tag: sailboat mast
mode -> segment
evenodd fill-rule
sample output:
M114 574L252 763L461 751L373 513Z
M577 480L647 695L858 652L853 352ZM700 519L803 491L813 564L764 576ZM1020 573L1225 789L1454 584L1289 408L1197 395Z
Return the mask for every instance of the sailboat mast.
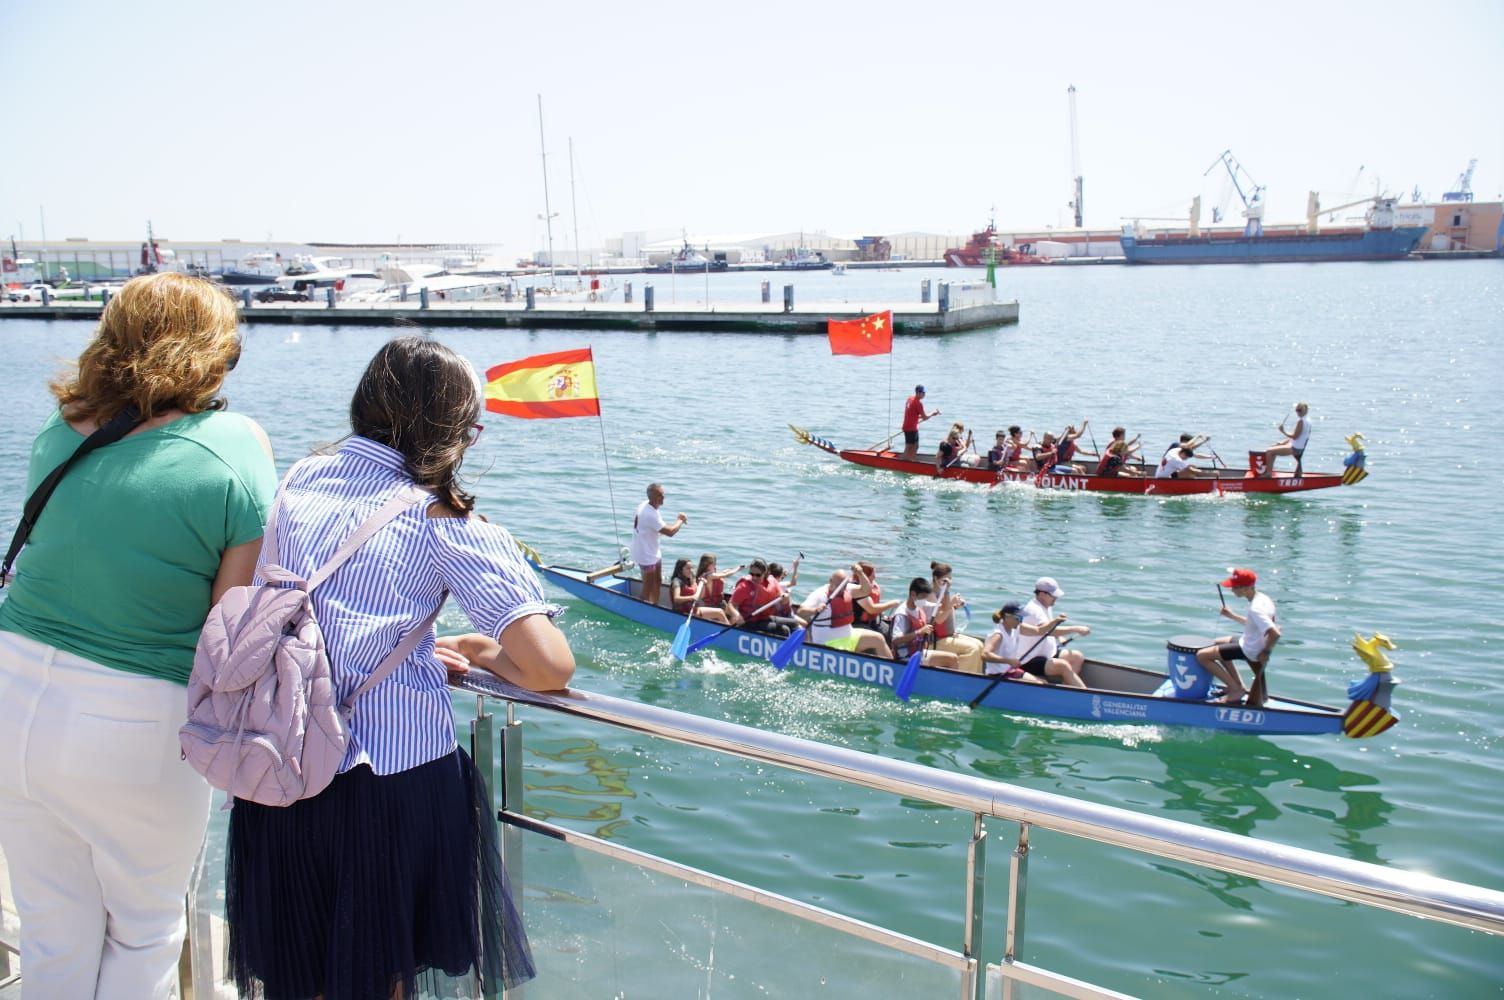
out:
M549 263L550 283L551 287L556 286L555 264L554 257L551 224L552 216L548 190L546 145L544 137L543 114L541 94L537 95L539 115L540 147L543 169L543 183L545 199L545 217Z
M570 168L571 192L571 208L574 237L574 259L577 282L577 289L583 287L581 265L580 243L578 232L578 217L575 196L575 178L573 154L572 137L568 141Z

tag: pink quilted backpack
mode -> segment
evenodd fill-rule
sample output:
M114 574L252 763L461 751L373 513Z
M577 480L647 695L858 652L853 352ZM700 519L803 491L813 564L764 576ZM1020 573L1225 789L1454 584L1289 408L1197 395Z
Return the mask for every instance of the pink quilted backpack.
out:
M309 595L388 522L429 495L412 485L402 490L362 524L326 563L304 580L278 565L275 525L280 493L265 528L261 574L267 584L232 587L212 609L199 638L187 692L188 721L179 729L183 757L215 787L232 796L271 806L284 806L322 792L332 781L344 757L349 740L349 721L354 702L398 667L426 635L437 618L440 608L406 635L360 687L342 704L335 703L335 684L322 634Z

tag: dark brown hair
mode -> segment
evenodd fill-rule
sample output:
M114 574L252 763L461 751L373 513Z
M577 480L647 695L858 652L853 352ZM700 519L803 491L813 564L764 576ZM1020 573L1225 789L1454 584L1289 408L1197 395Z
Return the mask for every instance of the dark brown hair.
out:
M372 359L359 382L350 407L352 432L394 449L404 457L404 471L418 484L433 490L439 500L457 512L467 513L474 509L475 497L462 489L457 478L471 430L480 415L481 402L477 378L469 363L449 348L424 336L404 336L385 343Z

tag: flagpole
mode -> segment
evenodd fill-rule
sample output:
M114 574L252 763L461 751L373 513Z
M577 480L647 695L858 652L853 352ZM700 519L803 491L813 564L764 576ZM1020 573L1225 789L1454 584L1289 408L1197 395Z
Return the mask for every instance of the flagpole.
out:
M893 378L893 350L888 351L889 363L887 398L888 412L887 422L884 429L886 432L886 427L891 425L892 406L893 398L892 390Z
M619 557L624 551L620 539L620 534L616 508L614 498L614 489L611 476L605 436L603 419L598 407L597 418L608 488L608 496L612 514L613 532L617 546ZM599 399L599 387L596 393Z

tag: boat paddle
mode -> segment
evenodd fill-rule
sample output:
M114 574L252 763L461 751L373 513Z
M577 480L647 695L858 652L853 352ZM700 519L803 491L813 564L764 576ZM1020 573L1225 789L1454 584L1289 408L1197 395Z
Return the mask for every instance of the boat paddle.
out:
M808 628L802 625L792 632L788 638L784 640L769 658L770 662L779 670L786 669L799 647L803 644ZM850 579L849 577L838 586L834 592L830 593L812 617L812 622L845 588Z
M907 701L917 680L922 662L924 647L924 639L921 638L917 647L907 661L904 671L895 687L895 693L900 701Z
M739 626L735 625L729 625L710 635L695 641L686 648L684 656L679 657L682 659L703 648L728 631ZM757 615L771 608L784 598L781 594L762 606L754 610L753 615Z
M704 581L700 581L697 585L694 596L684 622L679 628L671 645L670 652L673 657L682 661L687 657L690 638L692 620L699 601L699 597Z
M1032 652L1057 628L1061 621L1057 620L1043 633L1037 639L1019 659L1020 665L1028 661ZM977 696L968 703L968 708L975 708L1005 679L1005 675L999 675Z
M1217 589L1219 596L1219 600L1223 609L1225 610L1227 606L1226 605L1224 593L1222 585L1217 583Z

